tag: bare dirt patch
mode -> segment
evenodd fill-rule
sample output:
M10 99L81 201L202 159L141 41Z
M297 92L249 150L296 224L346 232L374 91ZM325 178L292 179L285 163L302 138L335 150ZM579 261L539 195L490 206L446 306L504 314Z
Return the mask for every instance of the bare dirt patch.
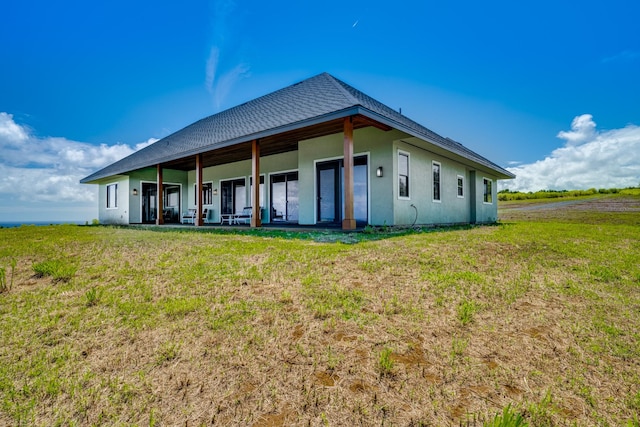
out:
M619 195L613 196L603 196L572 200L550 199L523 202L519 201L499 203L499 217L501 221L568 221L588 223L602 223L612 221L616 223L627 223L631 225L640 225L640 197ZM614 216L608 214L617 214Z

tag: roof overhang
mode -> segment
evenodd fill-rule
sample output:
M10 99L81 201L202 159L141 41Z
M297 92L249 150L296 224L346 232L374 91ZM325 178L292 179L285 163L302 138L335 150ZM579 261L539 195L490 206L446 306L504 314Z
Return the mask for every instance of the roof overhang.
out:
M152 167L160 163L164 168L187 171L195 169L195 156L201 154L203 167L209 167L239 161L251 159L251 142L257 139L260 143L261 156L267 156L297 150L299 141L340 133L344 131L344 118L351 117L354 130L372 126L385 131L390 131L394 127L378 121L363 113L360 106L339 111L256 133L202 147L196 150L184 151L178 155L157 159L152 162L140 165L136 170ZM109 171L108 175L100 176L100 171L82 180L81 183L94 183L107 176L126 173L132 170L124 170Z
M161 163L168 167L183 170L192 170L195 164L194 155L203 154L203 168L251 158L251 141L256 140L260 142L261 157L297 150L299 141L320 137L343 132L344 126L343 121L345 117L352 117L354 130L370 126L386 131L392 130L392 126L376 121L361 113L361 108L352 108L303 121L230 140L189 152L185 152L177 159L167 159Z
M512 173L492 163L484 164L488 160L481 158L484 162L474 162L462 145L459 152L441 143L435 137L431 140L418 131L361 106L360 105L282 126L201 147L195 150L185 151L177 155L156 159L147 163L140 164L135 170L161 165L165 168L186 171L196 169L195 156L202 155L202 167L210 167L250 159L251 155L251 142L257 139L260 143L261 157L297 150L299 141L335 134L343 132L344 126L344 118L351 117L354 130L372 126L384 131L395 129L433 145L443 152L453 153L457 161L471 162L483 169L489 170L500 179L507 179L515 177ZM94 183L109 176L131 172L123 168L110 171L104 175L99 171L81 181L83 183Z
M467 163L471 162L477 165L480 169L489 170L500 179L512 179L516 176L507 170L481 157L482 162L478 162L469 156L469 150L460 144L460 149L457 150L449 145L446 146L438 141L436 138L430 139L416 130L397 122L377 113L364 108L360 108L359 114L370 119L373 122L381 123L386 126L389 126L408 134L414 137L427 142L439 148L444 152L453 154L457 157L455 160L463 163ZM477 156L474 152L473 154Z

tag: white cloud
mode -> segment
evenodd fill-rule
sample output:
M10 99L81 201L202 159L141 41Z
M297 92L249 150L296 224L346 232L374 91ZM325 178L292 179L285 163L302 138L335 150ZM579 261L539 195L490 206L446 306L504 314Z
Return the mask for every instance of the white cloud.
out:
M16 124L13 120L13 115L4 112L0 112L0 140L5 140L7 144L10 143L20 143L27 139L27 133L24 128Z
M0 112L0 187L0 204L7 206L15 206L16 216L20 214L20 206L27 206L32 203L47 202L62 205L66 203L95 203L96 195L93 186L80 184L79 180L93 172L155 142L154 137L133 147L120 143L112 145L102 144L98 146L59 137L47 137L43 138L32 135L27 128L15 122L11 114Z
M215 46L211 48L209 57L206 64L206 68L205 85L209 93L213 93L214 88L214 84L219 60L219 53L220 51L218 47Z
M235 84L240 80L248 76L250 68L245 64L238 64L237 66L220 76L215 85L213 92L214 101L217 109L219 109L225 99Z
M499 187L515 191L533 192L547 189L565 190L596 188L620 188L640 185L640 127L630 124L623 128L603 131L598 131L591 115L585 114L574 118L571 131L559 132L557 136L566 141L564 146L555 150L547 157L534 163L506 169L517 175L515 179L502 181Z
M205 75L205 87L212 96L215 108L219 110L232 88L240 79L248 77L250 68L247 63L239 59L239 53L242 49L238 45L242 37L230 37L231 32L229 28L234 21L241 15L235 11L236 7L236 2L232 0L223 0L214 3L212 18L212 46L206 62ZM229 42L234 42L230 47Z
M156 138L150 138L146 141L142 142L135 145L134 150L134 151L138 151L158 141L160 139Z
M595 135L596 124L593 120L592 114L584 114L574 118L571 125L571 131L560 131L557 135L558 138L565 139L567 143L573 145L580 144L592 139Z

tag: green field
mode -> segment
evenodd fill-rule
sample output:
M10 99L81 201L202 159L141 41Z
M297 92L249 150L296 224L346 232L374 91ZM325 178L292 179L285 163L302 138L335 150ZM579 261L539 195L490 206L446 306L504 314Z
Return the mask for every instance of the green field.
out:
M233 234L214 231L140 229L99 226L63 226L0 228L0 425L245 425L264 426L297 425L482 425L507 408L533 426L578 425L639 426L640 400L640 196L607 195L565 204L508 202L500 207L500 225L407 231L371 230L357 235L264 231Z

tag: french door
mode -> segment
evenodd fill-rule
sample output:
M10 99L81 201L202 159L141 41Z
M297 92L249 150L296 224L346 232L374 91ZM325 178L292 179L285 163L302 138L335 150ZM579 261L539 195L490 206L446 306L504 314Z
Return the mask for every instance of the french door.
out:
M316 215L318 223L329 225L336 225L340 224L344 216L344 161L340 159L317 163L316 169L316 190L317 200ZM359 156L354 158L354 215L356 222L362 225L368 223L368 172L366 156Z
M180 206L180 198L181 186L173 184L163 184L163 216L164 222L179 222ZM142 205L142 223L155 223L158 216L158 212L157 205L158 201L157 196L157 183L141 183L142 195L141 201Z
M155 223L157 215L157 184L142 183L142 223Z
M239 179L222 181L221 184L221 214L233 214L242 212L244 208L248 206L246 202L246 186L244 177Z
M340 161L330 161L317 164L317 222L325 224L336 224L341 222L341 214L340 210L341 204L341 190L340 186L341 180L340 174L341 170L341 166Z
M289 173L275 174L271 175L271 207L270 222L281 222L298 223L299 202L298 188L298 172L287 172Z

